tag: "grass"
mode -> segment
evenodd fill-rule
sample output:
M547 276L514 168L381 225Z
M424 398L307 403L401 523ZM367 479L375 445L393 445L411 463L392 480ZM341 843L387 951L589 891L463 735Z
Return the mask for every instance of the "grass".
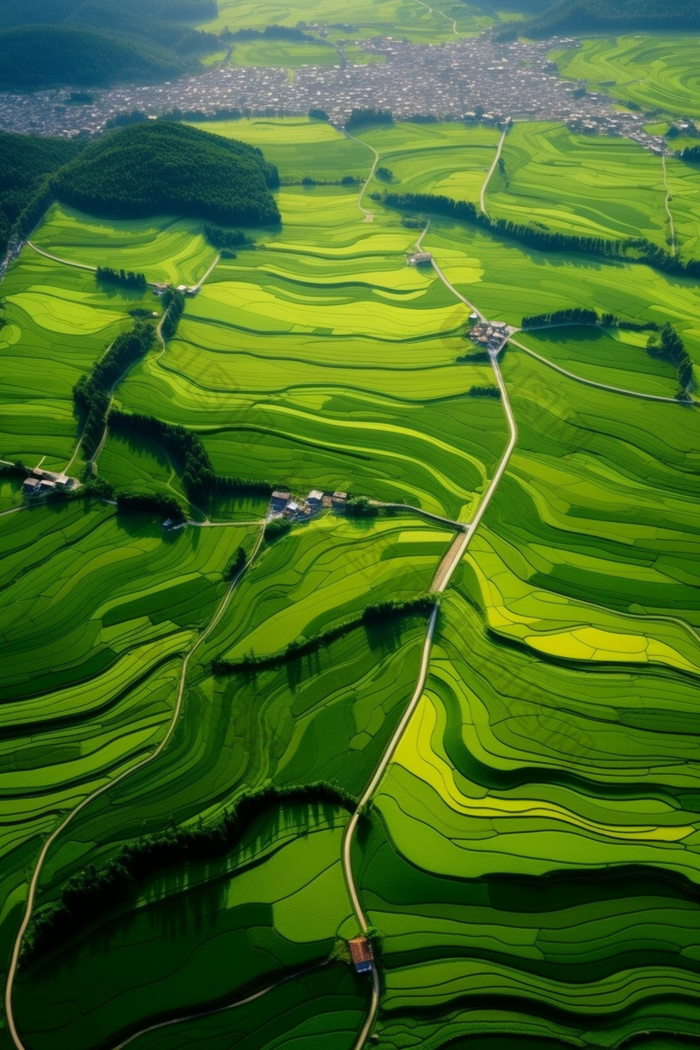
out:
M699 82L694 58L698 45L698 38L689 34L638 34L616 38L597 38L583 42L581 49L554 53L561 74L568 78L587 80L589 90L600 89L623 101L631 101L647 110L659 110L696 119L700 116L698 97Z

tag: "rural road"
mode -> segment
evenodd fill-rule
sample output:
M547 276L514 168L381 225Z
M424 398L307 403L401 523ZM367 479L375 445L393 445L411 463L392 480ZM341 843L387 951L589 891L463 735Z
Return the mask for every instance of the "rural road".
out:
M68 266L96 273L97 267L86 264L82 264L59 257L45 251L39 248L28 239L25 243L38 254L58 263Z
M370 150L374 156L374 160L368 176L363 184L358 197L357 206L365 214L365 221L371 222L374 218L373 213L362 205L362 201L368 186L373 176L380 158L378 152L366 142L345 131L345 135Z
M654 401L679 404L676 398L644 393L614 386L591 380L577 375L565 369L525 346L513 338L509 339L512 344L550 368L579 383L596 388L640 399ZM696 405L696 401L686 403Z
M16 1025L13 1009L12 997L23 939L31 918L40 876L50 848L65 829L84 808L115 786L154 761L165 749L176 727L183 703L188 667L191 659L219 624L229 604L235 588L256 557L263 540L264 531L262 530L247 562L231 582L208 625L195 641L184 657L176 701L171 719L163 739L151 754L88 795L68 814L47 839L39 855L30 883L23 919L14 944L5 989L5 1006L8 1029L17 1050L29 1050L22 1040Z
M511 118L508 118L507 122L497 148L496 155L481 190L480 201L480 209L485 216L489 216L486 208L485 199L486 191L500 159L503 147L507 133L511 125Z
M342 860L347 890L360 928L364 933L370 927L360 901L352 869L352 846L358 823L364 808L373 796L420 701L427 677L433 640L439 609L437 604L431 616L424 645L417 684L409 703L372 777L360 799L356 810L348 824L343 842ZM476 514L470 523L460 523L465 531L456 537L438 568L431 590L442 595L449 584L453 574L465 553L501 481L518 438L517 426L498 361L497 353L490 353L491 364L499 387L509 429L509 439L496 471L481 501ZM352 1050L362 1050L375 1022L379 1006L379 984L376 965L373 970L373 989L368 1016ZM484 314L452 286L433 258L433 266L438 276L451 292L484 319Z
M665 208L669 220L671 235L671 253L674 257L677 253L676 240L674 221L670 206L671 195L668 182L666 154L662 152L662 160L664 184L666 192L665 203Z

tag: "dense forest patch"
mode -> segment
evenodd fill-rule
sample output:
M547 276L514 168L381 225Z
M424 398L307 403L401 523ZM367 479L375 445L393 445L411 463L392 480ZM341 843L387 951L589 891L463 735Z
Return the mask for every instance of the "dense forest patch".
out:
M261 151L234 140L226 140L192 128L160 120L118 130L91 145L77 158L62 169L51 184L58 199L94 214L118 217L140 217L160 212L244 225L261 225L279 222L279 212L269 189L278 183L277 169L265 161Z

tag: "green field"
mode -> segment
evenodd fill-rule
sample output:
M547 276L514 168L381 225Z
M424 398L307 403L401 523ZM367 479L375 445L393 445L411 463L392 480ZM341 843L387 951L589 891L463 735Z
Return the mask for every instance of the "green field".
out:
M87 266L106 265L144 272L149 282L205 283L186 303L176 331L119 375L109 406L196 434L217 476L239 479L201 503L187 501L188 473L173 435L144 437L108 420L93 470L117 494L137 492L179 500L186 522L164 529L162 508L126 514L103 489L62 501L23 505L19 478L0 478L1 589L0 774L3 783L0 953L5 967L15 944L37 859L44 845L33 915L72 914L67 935L20 961L12 992L13 1017L27 1050L91 1050L128 1045L140 1050L353 1050L369 1008L371 984L350 969L340 948L365 925L352 900L352 885L379 943L380 1005L370 1046L440 1050L683 1050L697 1036L700 977L696 914L700 876L700 779L697 700L700 660L697 392L679 404L676 367L645 349L649 331L574 325L518 332L495 366L466 337L471 306L518 329L524 316L583 306L631 322L672 323L700 368L700 295L697 282L622 259L526 248L521 242L434 215L405 216L370 196L386 188L477 202L501 134L492 128L451 123L367 128L353 140L322 121L260 117L202 126L259 147L279 169L281 226L250 231L256 243L220 260L197 222L170 219L106 221L54 204L31 239L51 260L26 245L3 277L4 326L0 328L2 459L63 470L89 481L71 389L140 311L160 313L159 299L98 284ZM523 123L511 128L486 198L490 216L596 238L668 240L662 160L628 141L577 136L560 125ZM343 5L220 4L221 27L327 23L330 39L358 39L399 26L410 39L437 42L489 22L472 5L385 0L354 5L352 32ZM276 539L263 535L269 500L262 481L303 500L314 488L399 505L354 515L326 507ZM697 171L669 157L667 183L681 259L697 257ZM109 896L98 897L115 857L146 856L156 842L165 851ZM278 792L223 850L216 835L247 795ZM347 868L343 843L351 811L377 776L350 843ZM419 240L440 267L406 265ZM82 877L102 903L96 916L74 885ZM424 600L455 570L432 618ZM279 43L266 40L238 45L265 58ZM369 179L376 153L392 180ZM566 55L582 63L598 42ZM1 1026L0 1050L17 1050Z
M453 0L437 0L429 5L418 3L414 0L382 0L381 5L369 0L358 0L350 9L340 0L312 0L306 3L282 3L277 0L265 0L261 3L234 3L229 0L220 0L217 20L201 24L198 28L217 32L226 26L233 30L244 28L262 28L270 24L296 27L300 22L312 31L317 26L327 26L330 39L360 39L378 36L394 35L418 43L432 43L453 39L458 35L476 35L495 20L479 5L458 3ZM264 50L276 45L276 41L264 41Z
M699 89L700 85L695 57L698 46L698 37L688 34L666 34L655 36L638 34L616 38L597 38L583 42L581 49L552 53L562 75L568 78L586 80L589 90L601 90L621 100L633 102L647 110L660 110L666 113L697 119L700 115Z

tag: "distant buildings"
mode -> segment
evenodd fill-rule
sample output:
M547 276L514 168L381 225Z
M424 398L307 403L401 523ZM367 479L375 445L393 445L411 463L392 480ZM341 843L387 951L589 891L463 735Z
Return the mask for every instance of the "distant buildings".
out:
M323 509L331 509L338 513L343 513L348 496L346 492L337 491L332 493L319 490L311 490L305 499L295 498L290 491L279 489L272 492L268 512L268 519L283 517L293 520L309 519Z

